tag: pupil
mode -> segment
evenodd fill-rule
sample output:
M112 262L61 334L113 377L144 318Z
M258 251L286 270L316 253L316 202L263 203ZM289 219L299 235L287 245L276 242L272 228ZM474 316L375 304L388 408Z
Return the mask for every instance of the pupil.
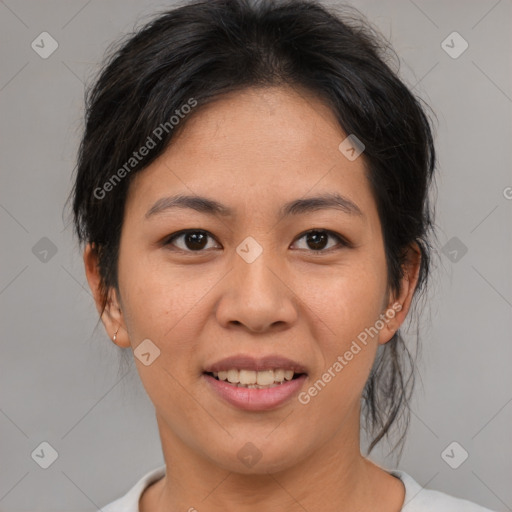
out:
M318 232L312 232L307 235L308 244L311 248L316 250L324 248L328 239L328 237L326 233Z
M187 247L192 250L199 250L203 248L206 244L207 238L204 233L194 232L195 233L190 233L185 236L185 239Z

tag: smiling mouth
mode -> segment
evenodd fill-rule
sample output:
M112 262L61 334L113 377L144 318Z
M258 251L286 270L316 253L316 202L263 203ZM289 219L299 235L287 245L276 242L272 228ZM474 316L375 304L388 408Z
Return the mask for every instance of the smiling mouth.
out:
M285 383L305 375L305 373L298 373L291 370L278 369L272 370L265 370L261 371L231 369L226 371L212 372L205 372L205 374L219 381L222 381L235 387L239 387L253 389L266 389L280 386Z

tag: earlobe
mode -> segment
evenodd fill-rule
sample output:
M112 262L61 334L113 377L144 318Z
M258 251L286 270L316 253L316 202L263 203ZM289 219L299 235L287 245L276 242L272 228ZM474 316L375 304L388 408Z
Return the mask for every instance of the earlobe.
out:
M108 293L107 303L101 315L102 321L109 336L115 344L122 348L126 348L130 347L130 342L124 319L123 313L118 299L116 290L111 288Z
M403 305L398 301L396 301L389 305L383 314L381 314L381 317L384 321L384 326L380 331L378 340L379 344L384 344L391 340L396 333L404 319L406 315L401 315L403 309Z
M92 292L96 307L109 338L117 345L123 348L129 347L130 343L124 320L123 314L120 306L116 291L113 289L108 290L108 295L106 301L102 284L102 280L99 268L97 249L91 244L87 244L83 256L85 270L87 279Z

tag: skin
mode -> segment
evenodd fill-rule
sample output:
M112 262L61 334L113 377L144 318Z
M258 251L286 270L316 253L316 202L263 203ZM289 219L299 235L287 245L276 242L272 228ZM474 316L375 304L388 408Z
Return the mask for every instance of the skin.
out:
M329 107L304 91L282 87L249 89L222 97L191 116L172 144L154 163L133 178L127 199L120 243L119 291L110 290L108 307L102 312L96 255L89 245L83 253L87 277L107 332L120 347L134 349L148 337L162 352L149 367L135 359L140 378L154 406L167 470L166 476L145 490L139 504L141 512L185 511L193 507L199 511L367 511L399 512L405 499L403 483L360 454L360 399L379 345L387 342L405 319L416 287L420 260L417 247L411 247L400 294L389 294L381 223L365 172L364 157L349 161L337 148L345 136ZM265 355L277 353L306 365L308 374L305 391L349 348L353 340L396 302L402 308L306 406L294 398L271 411L247 412L230 405L210 390L201 373L207 364L235 354ZM363 215L349 214L338 209L322 209L278 219L278 209L288 201L335 191L357 204ZM234 209L233 217L215 217L187 208L167 210L146 218L146 214L159 198L179 194L206 196ZM202 252L193 251L182 236L172 246L163 244L170 235L184 229L202 229L212 234ZM312 228L329 230L348 239L352 246L341 246L336 238L330 238L319 251L302 233ZM264 250L254 262L248 264L235 250L248 235L254 238ZM236 454L249 441L261 451L261 459L251 468L243 464Z

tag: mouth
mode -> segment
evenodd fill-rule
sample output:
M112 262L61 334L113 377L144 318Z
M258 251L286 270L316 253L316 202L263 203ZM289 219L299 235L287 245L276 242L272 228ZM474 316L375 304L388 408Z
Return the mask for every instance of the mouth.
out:
M260 371L233 368L233 369L215 372L203 372L208 376L236 387L252 389L266 389L280 386L287 382L294 380L306 375L305 373L281 368L264 370Z
M277 355L258 358L242 355L224 359L205 368L202 375L211 390L219 398L237 408L247 411L263 411L273 409L291 400L305 384L308 374L305 367L299 363Z

